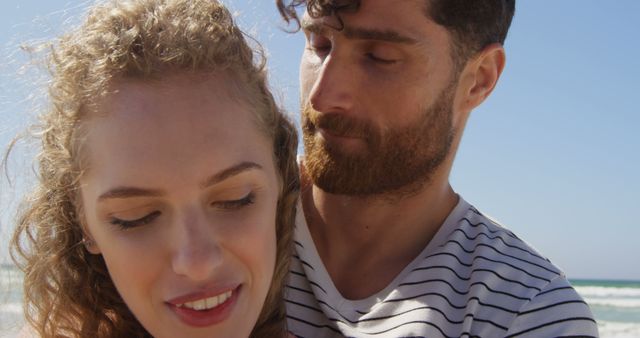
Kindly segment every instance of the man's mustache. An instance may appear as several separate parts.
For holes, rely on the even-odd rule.
[[[343,114],[335,113],[321,113],[306,105],[303,109],[303,118],[302,127],[307,132],[312,132],[319,128],[325,130],[331,134],[338,136],[348,137],[367,138],[375,137],[378,134],[375,129],[370,123],[347,116]]]

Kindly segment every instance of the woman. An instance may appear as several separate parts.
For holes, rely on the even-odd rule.
[[[42,151],[39,156],[39,183],[33,195],[26,201],[12,243],[13,257],[24,271],[25,312],[32,331],[43,337],[214,337],[281,337],[286,335],[283,294],[298,189],[295,130],[278,109],[266,83],[263,57],[256,57],[224,6],[213,0],[114,0],[93,7],[83,25],[53,43],[50,58],[52,80],[50,86],[51,109],[41,115]]]

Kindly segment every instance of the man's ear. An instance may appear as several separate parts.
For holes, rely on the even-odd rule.
[[[460,76],[457,97],[457,111],[468,113],[482,103],[492,92],[505,66],[506,60],[504,48],[497,42],[486,47],[474,57],[468,61]]]

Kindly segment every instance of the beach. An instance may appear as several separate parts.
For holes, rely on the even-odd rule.
[[[571,280],[574,287],[590,305],[598,324],[601,337],[606,338],[635,338],[640,337],[640,281],[577,280]],[[23,324],[22,305],[21,276],[18,270],[9,265],[1,265],[0,270],[0,337],[15,337]]]

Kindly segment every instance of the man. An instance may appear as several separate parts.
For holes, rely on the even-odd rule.
[[[504,41],[514,12],[514,0],[314,0],[289,2],[277,0],[278,7],[284,18],[298,20],[295,7],[303,5],[307,9],[300,23],[307,40],[300,68],[303,135],[306,155],[301,163],[303,185],[301,202],[304,214],[297,217],[296,250],[287,291],[288,326],[299,337],[415,337],[517,337],[598,336],[597,328],[589,308],[570,285],[562,272],[512,233],[481,213],[454,192],[449,183],[449,174],[469,113],[490,95],[505,65]]]

